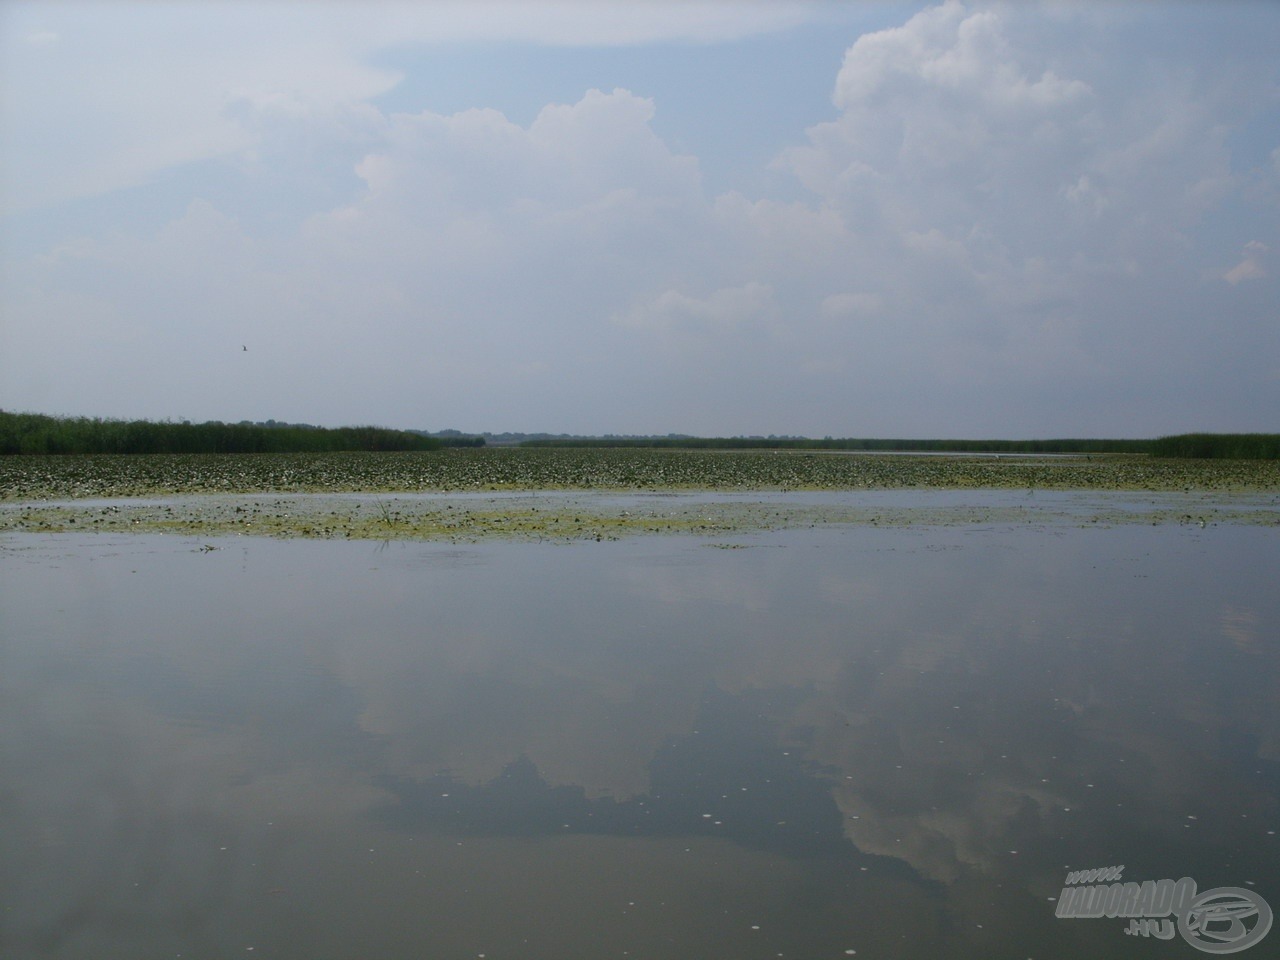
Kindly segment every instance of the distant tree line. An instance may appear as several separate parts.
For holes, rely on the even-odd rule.
[[[455,447],[476,448],[486,446],[486,439],[482,436],[474,436],[440,437],[435,438],[445,447]]]
[[[549,447],[633,447],[703,449],[764,449],[984,453],[1148,453],[1152,442],[1148,440],[1072,439],[1024,440],[882,439],[843,438],[751,437],[711,438],[658,436],[654,437],[555,438],[526,441],[522,446]]]
[[[452,429],[430,434],[371,426],[328,428],[276,422],[227,424],[215,420],[203,423],[63,417],[0,411],[0,454],[258,453],[435,450],[444,447],[483,447],[491,435],[471,436]],[[810,438],[789,436],[704,438],[671,434],[663,436],[592,437],[536,435],[519,443],[526,447],[825,450],[977,453],[1125,453],[1180,458],[1280,459],[1280,434],[1187,434],[1150,439],[1079,439],[1001,440]]]
[[[444,447],[482,447],[486,445],[486,438],[482,435],[467,435],[458,430],[446,429],[435,432],[416,430],[410,432],[421,436],[428,437],[438,440]]]
[[[707,449],[746,449],[988,453],[1147,454],[1160,457],[1259,459],[1280,458],[1280,434],[1187,434],[1156,439],[1071,439],[1016,440],[910,439],[750,437],[706,438],[679,436],[625,437],[570,437],[542,438],[523,442],[521,446],[606,448],[621,447]]]
[[[237,423],[229,424],[216,421],[201,423],[138,420],[132,421],[81,417],[69,418],[0,411],[0,454],[143,454],[166,453],[258,453],[437,450],[443,445],[440,440],[405,431],[372,426],[325,428],[302,425]]]
[[[1159,438],[1152,442],[1152,455],[1163,457],[1242,459],[1280,459],[1280,434],[1218,434],[1192,433]]]

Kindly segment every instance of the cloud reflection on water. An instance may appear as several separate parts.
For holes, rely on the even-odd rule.
[[[536,919],[535,902],[557,916],[574,897],[598,903],[611,857],[644,876],[631,886],[675,925],[669,943],[624,910],[594,920],[596,936],[680,955],[676,945],[725,942],[724,903],[748,905],[782,940],[835,947],[853,930],[899,956],[980,955],[991,946],[1057,937],[1070,946],[1118,950],[1124,942],[1035,912],[1060,887],[1064,867],[1144,860],[1143,876],[1203,874],[1202,884],[1276,881],[1277,731],[1278,602],[1264,581],[1277,549],[1271,531],[1151,529],[1019,531],[912,528],[762,535],[724,552],[681,538],[569,546],[488,544],[449,559],[442,545],[223,541],[209,554],[172,539],[5,541],[2,743],[8,782],[3,798],[5,887],[19,917],[16,936],[68,956],[110,929],[145,947],[190,939],[218,945],[228,916],[270,940],[308,916],[340,942],[361,918],[463,950],[506,914],[521,917],[547,956],[582,944]],[[334,872],[370,884],[348,909],[298,913],[302,890],[311,904],[347,895]],[[911,939],[864,927],[889,889]],[[756,956],[751,926],[733,913],[744,956]],[[405,906],[407,883],[426,883],[421,906]],[[556,864],[559,890],[543,890],[542,872]],[[93,868],[67,884],[72,863]]]

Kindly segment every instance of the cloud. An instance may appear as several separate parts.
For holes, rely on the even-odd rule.
[[[575,104],[551,104],[526,128],[488,109],[446,117],[427,113],[365,116],[360,136],[377,142],[354,166],[364,188],[354,200],[306,219],[295,232],[257,239],[240,220],[201,200],[154,237],[121,237],[78,245],[13,274],[10,306],[30,319],[10,334],[11,356],[34,358],[8,385],[36,406],[68,410],[32,372],[57,367],[85,372],[83,405],[107,409],[112,381],[134,380],[131,404],[171,406],[179,396],[184,414],[255,418],[271,393],[288,392],[295,419],[388,419],[376,406],[411,401],[450,421],[506,419],[524,397],[571,407],[584,386],[600,392],[619,379],[604,366],[615,351],[608,319],[655,282],[670,282],[673,265],[690,261],[698,237],[689,220],[706,211],[696,160],[673,153],[650,128],[654,104],[624,91],[589,91]],[[59,289],[75,289],[84,306],[59,323],[93,327],[120,353],[109,374],[93,375],[102,355],[45,339],[38,320]],[[107,313],[137,317],[133,334],[89,318]],[[351,408],[346,383],[365,382],[368,412]],[[253,339],[252,357],[224,356],[220,348]],[[492,409],[475,408],[476,385],[489,380]],[[344,357],[340,370],[323,357],[328,352]]]
[[[1049,54],[1049,37],[1023,28],[1016,11],[971,10],[957,2],[923,11],[902,27],[862,36],[846,53],[832,99],[841,112],[836,120],[809,129],[810,145],[789,150],[780,160],[813,192],[844,210],[853,222],[905,236],[924,236],[935,230],[975,249],[985,244],[988,256],[1004,256],[1010,240],[1040,249],[1057,233],[1044,230],[1044,216],[1070,216],[1063,197],[1077,204],[1086,197],[1093,213],[1106,206],[1105,179],[1094,171],[1090,155],[1110,139],[1100,135],[1099,97],[1092,84],[1067,73],[1071,58],[1062,50]]]
[[[1267,271],[1263,265],[1264,260],[1269,252],[1267,245],[1259,241],[1249,241],[1244,247],[1242,260],[1223,275],[1223,279],[1233,285],[1246,281],[1262,279],[1267,276]]]
[[[1229,123],[1262,101],[1251,87],[1261,79],[1250,74],[1207,82],[1191,64],[1175,69],[1156,51],[1134,56],[1142,48],[1134,26],[1113,28],[1114,38],[1101,34],[1085,15],[1049,21],[1032,9],[1007,6],[973,8],[954,1],[918,13],[901,27],[862,36],[848,49],[832,95],[841,115],[808,131],[809,144],[788,150],[780,159],[813,193],[844,211],[851,223],[901,236],[937,231],[975,252],[974,272],[1000,270],[1005,260],[1029,253],[1079,261],[1098,270],[1157,263],[1177,254],[1188,233],[1236,187],[1225,137]],[[1125,71],[1098,66],[1122,55],[1133,58]]]
[[[173,21],[109,23],[96,55],[73,19],[39,23],[57,32],[65,77],[47,70],[65,126],[83,136],[83,151],[52,151],[35,144],[9,173],[29,204],[110,191],[197,158],[213,158],[176,209],[153,222],[66,235],[52,253],[5,257],[8,357],[1,381],[5,405],[135,415],[238,416],[581,431],[941,434],[1154,433],[1217,417],[1251,429],[1275,383],[1259,358],[1275,354],[1258,312],[1275,280],[1263,250],[1223,239],[1222,224],[1249,216],[1246,236],[1274,251],[1280,239],[1261,212],[1276,207],[1270,165],[1244,170],[1232,144],[1266,106],[1264,70],[1247,57],[1229,74],[1207,53],[1172,63],[1143,14],[946,3],[852,40],[832,81],[833,119],[797,132],[773,169],[797,187],[792,196],[709,193],[699,161],[658,134],[666,104],[625,89],[588,89],[519,123],[496,110],[389,112],[372,102],[400,76],[376,62],[381,30],[326,12],[267,58],[266,45],[288,21],[281,7],[244,43],[221,44],[238,19],[208,20],[210,49],[193,52],[160,44]],[[160,51],[86,97],[93,61],[153,40]],[[209,361],[222,335],[237,349],[251,329],[271,372]],[[785,4],[787,17],[771,20],[753,6],[733,29],[759,30],[814,11]],[[410,31],[460,30],[445,7]],[[46,340],[43,328],[93,332],[81,342]],[[647,6],[628,29],[668,30]],[[731,31],[710,7],[704,29]],[[1199,385],[1169,393],[1175,377]]]
[[[633,309],[620,320],[628,326],[665,329],[680,328],[710,333],[723,332],[771,315],[776,309],[772,288],[763,284],[751,282],[739,287],[719,289],[702,298],[693,297],[676,290],[668,290],[649,302]]]
[[[880,313],[883,306],[882,298],[879,294],[854,292],[834,294],[825,298],[821,305],[821,311],[824,316],[833,318],[854,317],[871,317]]]
[[[904,26],[865,35],[849,49],[837,81],[833,101],[843,110],[895,102],[930,89],[952,91],[966,97],[977,97],[998,109],[1043,108],[1088,97],[1091,88],[1081,81],[1060,78],[1049,68],[1029,76],[1005,35],[1000,15],[992,10],[971,11],[956,0],[949,0],[941,6],[924,10]]]
[[[654,104],[625,90],[587,91],[576,104],[551,104],[544,108],[527,130],[493,110],[470,110],[449,117],[428,113],[392,116],[387,122],[384,148],[365,157],[356,170],[370,190],[362,205],[393,205],[412,218],[415,211],[454,209],[471,214],[509,210],[517,203],[531,213],[599,201],[622,192],[633,197],[677,198],[699,192],[697,164],[693,158],[676,156],[651,130]]]
[[[240,122],[244,104],[264,105],[290,99],[315,111],[364,101],[391,88],[399,75],[363,64],[337,36],[322,37],[284,28],[270,16],[257,24],[243,22],[244,12],[203,5],[120,4],[41,7],[56,28],[40,32],[59,37],[58,43],[37,48],[13,42],[12,31],[0,31],[0,54],[7,58],[6,73],[23,95],[11,91],[4,101],[3,122],[8,144],[2,200],[8,212],[40,209],[145,183],[162,173],[202,160],[232,157],[256,144],[255,132]],[[30,8],[20,3],[11,17],[20,27]]]
[[[7,211],[33,210],[145,183],[165,171],[212,158],[228,158],[256,148],[259,131],[240,123],[246,107],[326,113],[385,94],[402,80],[400,72],[373,65],[390,48],[449,42],[505,42],[568,46],[604,46],[675,42],[720,43],[783,30],[821,16],[820,6],[807,4],[509,2],[380,4],[375,17],[362,5],[335,3],[306,8],[271,4],[160,4],[127,0],[106,5],[13,3],[0,37],[0,56],[10,88],[3,105],[7,168],[0,206]],[[71,130],[76,149],[67,150]]]
[[[517,2],[455,2],[436,5],[427,13],[409,8],[401,11],[400,29],[419,39],[440,40],[492,39],[529,41],[552,44],[605,46],[672,41],[708,43],[730,41],[784,29],[809,21],[820,13],[820,5],[809,3],[773,4],[760,3],[696,2],[587,3],[578,1],[533,4]]]
[[[1105,373],[1097,361],[1108,356],[1135,372],[1149,362],[1127,345],[1165,336],[1170,325],[1189,332],[1194,324],[1181,272],[1210,251],[1196,249],[1196,236],[1209,211],[1222,208],[1243,183],[1233,172],[1225,132],[1246,103],[1258,104],[1252,74],[1197,82],[1197,67],[1185,63],[1176,70],[1122,18],[1101,31],[1091,12],[1062,11],[1051,21],[1029,8],[948,3],[921,11],[902,26],[865,35],[848,49],[833,91],[838,118],[808,129],[808,144],[783,152],[778,166],[793,172],[823,205],[840,211],[849,232],[849,270],[898,320],[903,339],[911,332],[938,345],[917,352],[917,365],[948,356],[966,367],[968,380],[1009,383],[1029,378],[1084,382]],[[1151,321],[1126,312],[1125,302],[1141,287],[1148,288]],[[1190,363],[1194,352],[1172,342],[1163,362]],[[1123,54],[1131,58],[1125,71],[1100,66]],[[910,317],[929,317],[916,328]]]

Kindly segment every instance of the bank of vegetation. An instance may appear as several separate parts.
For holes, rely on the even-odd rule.
[[[408,452],[437,450],[443,447],[478,448],[487,446],[486,437],[447,430],[431,433],[366,426],[331,428],[276,422],[249,423],[125,420],[0,412],[0,455],[285,453]],[[934,453],[987,455],[1108,454],[1146,455],[1156,458],[1266,460],[1280,459],[1280,434],[1223,434],[1193,433],[1150,439],[1077,438],[1013,440],[990,439],[812,438],[793,436],[698,437],[674,434],[662,436],[622,436],[512,435],[512,444],[524,448],[558,449],[618,449],[688,451],[816,451]]]
[[[1032,454],[1037,453],[1149,453],[1152,441],[1146,440],[1083,439],[1009,440],[830,438],[820,439],[789,437],[710,437],[645,437],[562,438],[526,441],[523,446],[548,447],[695,449],[835,450],[842,451],[891,452],[990,453]]]
[[[1280,434],[1218,434],[1194,433],[1159,438],[1152,442],[1151,452],[1154,456],[1208,459],[1280,459]]]
[[[167,454],[264,453],[393,452],[438,450],[444,443],[438,439],[410,432],[371,426],[324,428],[303,425],[206,422],[202,423],[67,417],[0,411],[0,454]]]
[[[1280,460],[1162,458],[1143,455],[1071,456],[957,456],[838,454],[815,451],[612,449],[548,449],[493,446],[420,452],[338,452],[330,453],[38,456],[0,457],[0,502],[227,493],[363,493],[370,494],[571,490],[664,493],[700,490],[735,491],[859,490],[893,489],[1136,490],[1145,492],[1280,491]]]
[[[482,435],[468,435],[456,430],[445,430],[434,432],[415,430],[410,432],[425,437],[429,437],[437,441],[444,447],[476,448],[486,446],[486,438]]]
[[[631,448],[725,450],[829,450],[837,451],[1008,454],[1146,454],[1157,457],[1211,459],[1280,459],[1280,434],[1186,434],[1152,439],[1069,438],[1062,439],[1012,440],[833,438],[818,439],[795,437],[718,437],[708,438],[684,436],[620,437],[558,437],[524,441],[520,446],[552,448]]]

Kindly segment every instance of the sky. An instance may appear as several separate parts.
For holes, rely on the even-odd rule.
[[[609,2],[223,2],[0,1],[0,408],[62,415],[227,421],[260,420],[502,432],[890,437],[1147,437],[1186,431],[1280,431],[1280,2],[1222,2]]]

